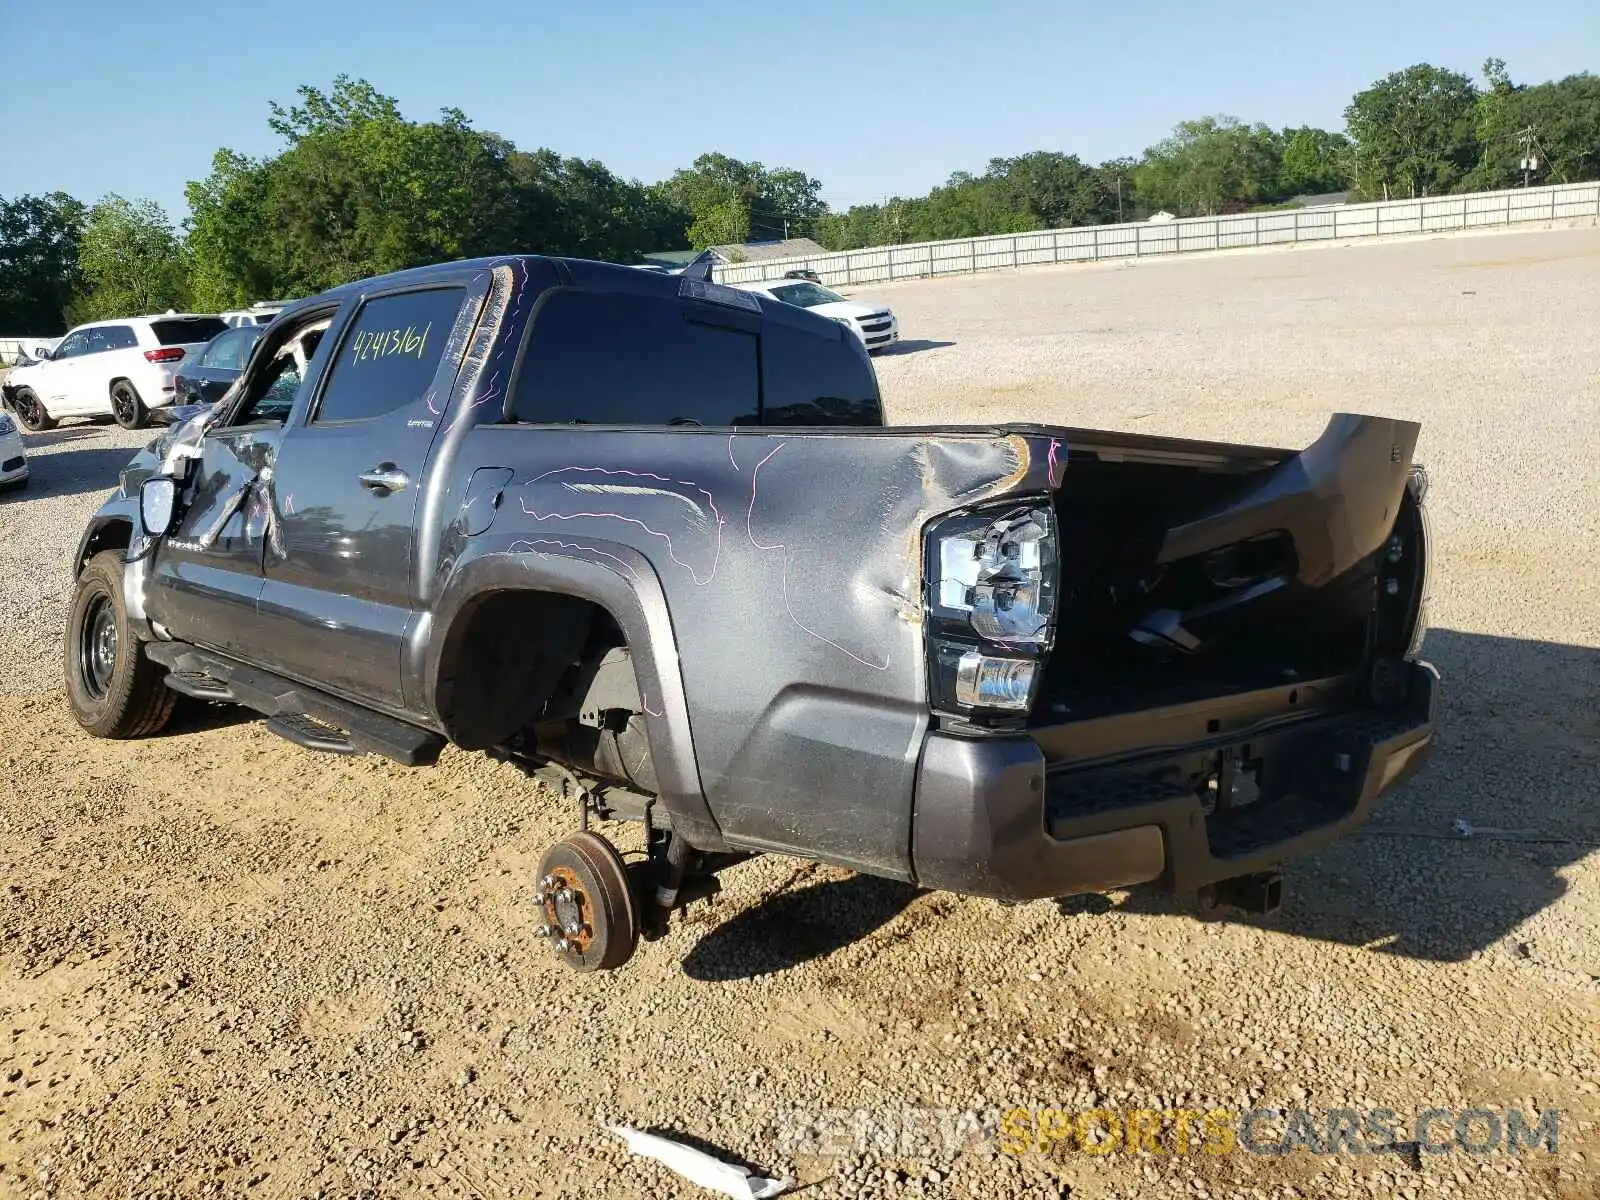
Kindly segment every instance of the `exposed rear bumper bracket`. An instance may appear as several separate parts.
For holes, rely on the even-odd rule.
[[[1423,761],[1433,738],[1437,673],[1427,664],[1413,664],[1407,704],[1393,711],[1359,709],[1314,717],[1267,735],[1239,739],[1264,766],[1262,796],[1250,804],[1208,803],[1192,782],[1196,766],[1216,756],[1218,748],[1168,748],[1102,768],[1047,763],[1032,737],[977,739],[933,732],[924,745],[914,807],[912,851],[916,881],[925,886],[1018,901],[1155,882],[1178,893],[1271,872],[1282,862],[1325,845],[1366,821],[1378,797],[1404,779]],[[1271,888],[1244,898],[1265,903]]]

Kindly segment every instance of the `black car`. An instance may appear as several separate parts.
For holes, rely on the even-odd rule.
[[[210,340],[193,365],[183,369],[174,379],[176,405],[216,402],[243,371],[253,348],[266,326],[248,325],[223,330]]]

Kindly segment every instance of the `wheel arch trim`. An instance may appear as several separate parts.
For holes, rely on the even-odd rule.
[[[480,599],[496,592],[543,591],[587,601],[607,611],[620,627],[629,647],[646,712],[646,728],[660,786],[660,799],[677,830],[699,849],[714,850],[727,848],[706,800],[695,752],[687,700],[670,613],[660,582],[647,559],[631,547],[591,537],[547,548],[533,546],[526,537],[473,537],[470,555],[454,563],[435,603],[409,629],[406,648],[406,687],[409,707],[426,711],[436,722],[440,720],[438,701],[442,658],[452,625]]]

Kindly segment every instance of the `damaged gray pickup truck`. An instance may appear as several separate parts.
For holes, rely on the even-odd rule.
[[[1043,426],[885,428],[876,376],[856,337],[835,322],[695,275],[669,276],[583,261],[518,256],[419,269],[346,286],[290,306],[267,328],[241,378],[214,407],[187,411],[132,463],[81,539],[64,658],[69,701],[84,729],[103,738],[156,733],[178,694],[247,706],[299,747],[428,765],[447,743],[508,758],[571,798],[575,833],[550,849],[530,890],[554,952],[577,969],[616,968],[680,906],[717,889],[716,872],[755,853],[789,854],[925,886],[1012,901],[1150,884],[1251,911],[1277,904],[1280,863],[1344,835],[1421,762],[1432,740],[1437,674],[1420,660],[1428,559],[1415,423],[1341,414],[1302,452]],[[645,853],[626,864],[593,821],[643,821]]]

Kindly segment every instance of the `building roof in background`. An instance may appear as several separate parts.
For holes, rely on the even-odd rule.
[[[794,238],[790,239],[715,246],[709,248],[716,262],[721,264],[807,257],[831,253],[811,238]],[[640,256],[640,265],[651,265],[675,269],[685,267],[703,252],[691,249],[648,252]]]
[[[670,250],[649,252],[641,256],[641,264],[675,268],[686,266],[696,258],[700,252],[692,249]]]
[[[1305,208],[1314,208],[1339,206],[1348,203],[1350,192],[1345,191],[1320,194],[1307,194],[1294,197],[1288,202]]]
[[[785,240],[710,247],[714,254],[721,262],[750,262],[824,255],[830,252],[810,238],[793,238]]]

